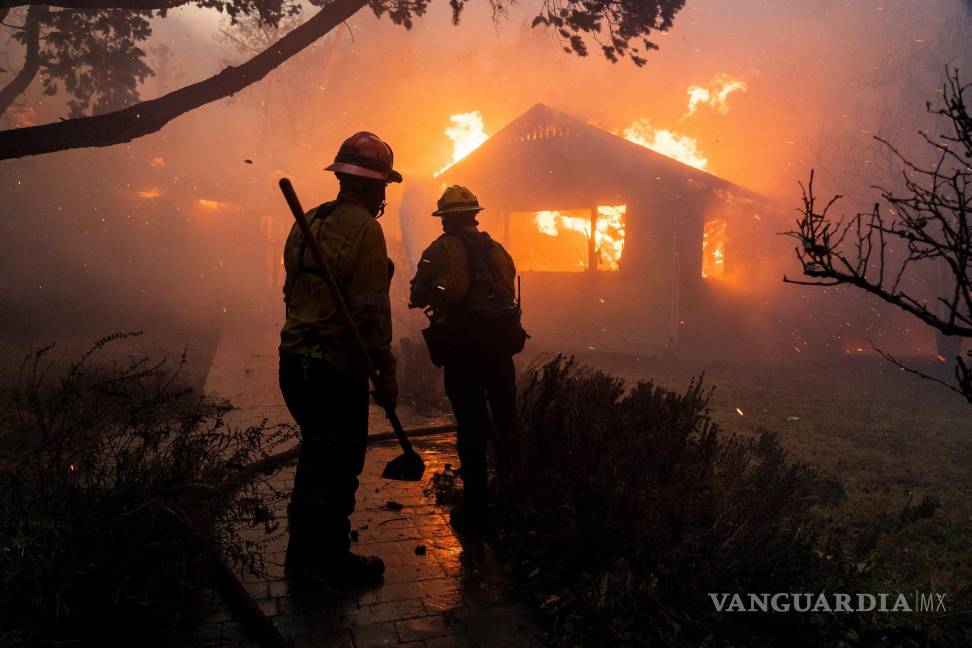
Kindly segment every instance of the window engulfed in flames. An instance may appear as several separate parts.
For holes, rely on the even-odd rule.
[[[726,220],[720,219],[712,219],[704,223],[702,250],[702,264],[701,273],[703,278],[723,279],[725,271]]]
[[[612,206],[598,206],[594,226],[594,240],[591,246],[592,223],[591,210],[542,211],[530,213],[512,214],[511,242],[513,249],[520,252],[525,261],[525,270],[555,271],[586,271],[593,265],[597,270],[618,271],[623,248],[625,233],[624,217],[626,212],[626,205]]]

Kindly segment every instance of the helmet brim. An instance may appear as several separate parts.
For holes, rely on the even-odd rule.
[[[386,173],[370,169],[360,166],[343,162],[334,162],[323,170],[338,173],[342,173],[355,176],[395,183],[401,183],[403,179],[402,175],[395,170],[391,170]]]
[[[471,207],[463,206],[461,207],[453,207],[441,209],[432,212],[432,216],[440,217],[442,216],[458,214],[475,214],[484,210],[486,208],[480,207]]]

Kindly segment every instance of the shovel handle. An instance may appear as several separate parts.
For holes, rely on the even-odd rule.
[[[308,247],[337,306],[339,314],[346,328],[351,332],[366,368],[370,381],[376,391],[380,389],[380,377],[355,323],[327,262],[316,236],[312,232],[300,202],[291,182],[288,178],[280,178],[279,186]],[[404,452],[410,454],[415,452],[406,435],[394,407],[384,407],[385,413]]]

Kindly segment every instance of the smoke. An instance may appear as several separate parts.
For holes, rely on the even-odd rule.
[[[460,26],[452,28],[449,7],[435,4],[410,32],[362,11],[340,29],[240,94],[180,117],[161,132],[111,149],[89,149],[0,163],[4,287],[0,295],[11,333],[42,339],[128,328],[219,329],[249,320],[272,331],[282,317],[279,252],[291,221],[274,183],[282,174],[292,178],[307,209],[334,197],[337,183],[324,170],[344,136],[361,129],[373,130],[392,144],[406,184],[389,188],[389,209],[381,224],[412,261],[436,234],[438,223],[420,198],[439,191],[431,175],[456,160],[447,127],[482,140],[539,101],[617,133],[639,128],[653,146],[683,147],[699,167],[761,194],[780,208],[761,214],[767,230],[785,230],[798,197],[797,182],[816,166],[824,192],[838,190],[864,205],[871,200],[874,180],[892,177],[893,165],[878,154],[871,137],[880,133],[918,151],[914,129],[935,126],[925,112],[925,101],[936,98],[946,62],[972,72],[968,3],[960,2],[917,3],[892,0],[840,4],[821,2],[689,1],[644,68],[563,54],[553,34],[529,28],[532,5],[525,4],[496,26],[486,4],[468,6]],[[139,90],[146,99],[203,77],[241,57],[236,48],[213,37],[224,26],[203,9],[185,9],[155,23],[157,37],[167,48],[152,51],[156,73]],[[756,280],[763,294],[779,290],[782,271],[795,271],[787,241],[773,236],[764,242],[766,263],[757,278],[738,283],[749,291]],[[67,113],[63,96],[45,97],[38,86],[26,97],[34,122],[53,121]],[[727,274],[734,252],[726,249]]]

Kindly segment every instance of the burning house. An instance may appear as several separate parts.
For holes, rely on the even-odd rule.
[[[522,277],[522,294],[528,331],[541,343],[621,350],[669,347],[685,343],[686,320],[726,292],[757,259],[762,227],[760,213],[767,206],[760,196],[727,181],[539,103],[438,175],[431,194],[454,182],[471,187],[487,210],[480,215],[481,225],[510,250]],[[417,205],[433,205],[434,196],[411,196],[402,212],[406,230],[412,217],[429,220]]]

